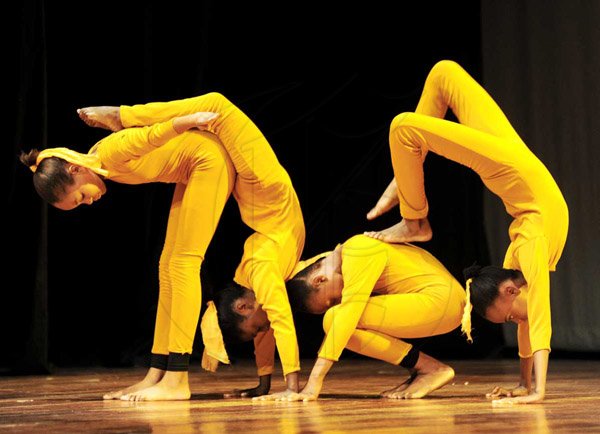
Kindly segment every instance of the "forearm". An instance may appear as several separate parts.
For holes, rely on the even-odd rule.
[[[533,358],[533,363],[535,375],[535,392],[543,398],[545,395],[545,391],[547,374],[549,357],[549,350],[539,350],[534,353]]]
[[[319,357],[316,362],[312,370],[308,381],[306,385],[303,390],[303,392],[310,392],[318,396],[322,388],[323,383],[324,379],[331,368],[335,362],[331,360]]]

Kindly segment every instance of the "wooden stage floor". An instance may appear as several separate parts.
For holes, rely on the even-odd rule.
[[[567,432],[600,432],[600,360],[551,360],[547,398],[543,404],[495,407],[484,395],[496,385],[511,386],[518,378],[518,360],[468,361],[449,362],[457,372],[454,382],[422,399],[412,400],[387,400],[378,397],[378,392],[397,384],[405,378],[404,370],[377,361],[348,359],[337,363],[326,379],[323,394],[318,401],[305,403],[254,403],[249,399],[222,399],[220,394],[234,388],[255,386],[255,370],[249,360],[231,367],[221,367],[217,374],[204,373],[197,365],[191,369],[192,400],[177,402],[142,402],[104,401],[100,398],[104,392],[126,386],[142,378],[145,369],[110,370],[106,369],[63,370],[51,376],[0,377],[0,432],[50,432],[71,433],[94,432],[121,433],[208,433],[243,432],[258,433],[343,432],[351,431],[416,433],[519,432],[542,433]],[[283,384],[279,371],[274,376],[273,391],[282,390]],[[306,359],[303,363],[305,379],[312,362]]]

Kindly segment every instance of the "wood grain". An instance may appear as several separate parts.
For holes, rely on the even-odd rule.
[[[244,361],[228,367],[223,367],[215,374],[204,373],[197,365],[191,369],[192,400],[179,402],[144,402],[102,401],[102,393],[129,385],[143,377],[145,369],[112,370],[104,369],[62,370],[51,376],[0,377],[0,432],[29,432],[188,433],[198,432],[223,433],[232,431],[257,433],[344,432],[348,431],[425,433],[518,432],[544,433],[565,432],[600,432],[600,360],[553,360],[550,367],[547,398],[544,403],[519,406],[495,407],[484,395],[497,385],[513,386],[518,378],[518,360],[508,360],[447,362],[458,372],[454,382],[420,400],[390,400],[378,398],[378,392],[402,382],[406,371],[381,362],[366,360],[344,360],[336,364],[326,380],[321,398],[314,403],[255,403],[248,399],[222,399],[221,394],[234,388],[255,386],[255,370],[252,363]],[[283,383],[280,372],[275,372],[272,391],[283,390]],[[312,363],[306,359],[302,376],[304,381]]]

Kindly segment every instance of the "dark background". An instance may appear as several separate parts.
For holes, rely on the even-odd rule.
[[[87,127],[76,117],[76,108],[94,105],[119,105],[178,99],[213,91],[224,93],[256,122],[269,140],[284,167],[288,170],[300,197],[307,228],[306,257],[332,248],[355,233],[386,227],[400,219],[395,211],[373,223],[363,217],[393,177],[387,141],[389,124],[397,113],[414,110],[427,72],[441,58],[459,61],[478,81],[485,83],[483,58],[495,60],[492,52],[483,57],[486,26],[494,16],[479,2],[373,2],[356,7],[343,3],[334,11],[324,10],[321,2],[291,2],[285,7],[242,2],[203,1],[184,6],[177,3],[80,2],[66,8],[55,2],[27,0],[19,5],[9,25],[11,36],[4,55],[10,77],[4,84],[9,106],[7,137],[13,142],[2,150],[8,198],[1,329],[4,337],[0,358],[3,373],[45,372],[55,366],[130,366],[144,363],[151,346],[158,291],[157,263],[163,243],[172,186],[161,184],[130,186],[109,183],[109,193],[95,205],[64,213],[42,204],[32,187],[30,171],[15,160],[20,149],[66,146],[84,152],[107,133]],[[484,224],[484,200],[481,182],[473,173],[454,163],[429,154],[425,165],[434,239],[423,246],[439,258],[460,281],[463,266],[491,262]],[[241,224],[235,201],[231,197],[202,267],[204,300],[234,273],[248,229]],[[474,345],[467,345],[458,331],[421,342],[424,351],[441,358],[517,357],[514,348],[505,348],[502,328],[474,318]],[[301,356],[314,358],[322,337],[320,317],[304,315],[296,317]],[[250,345],[230,349],[236,358],[251,357]],[[202,342],[197,335],[194,358],[201,354]],[[491,66],[490,75],[503,74]]]

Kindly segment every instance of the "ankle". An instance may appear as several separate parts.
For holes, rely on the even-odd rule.
[[[188,372],[174,371],[167,371],[164,376],[161,382],[169,387],[174,387],[188,386],[189,382]]]

